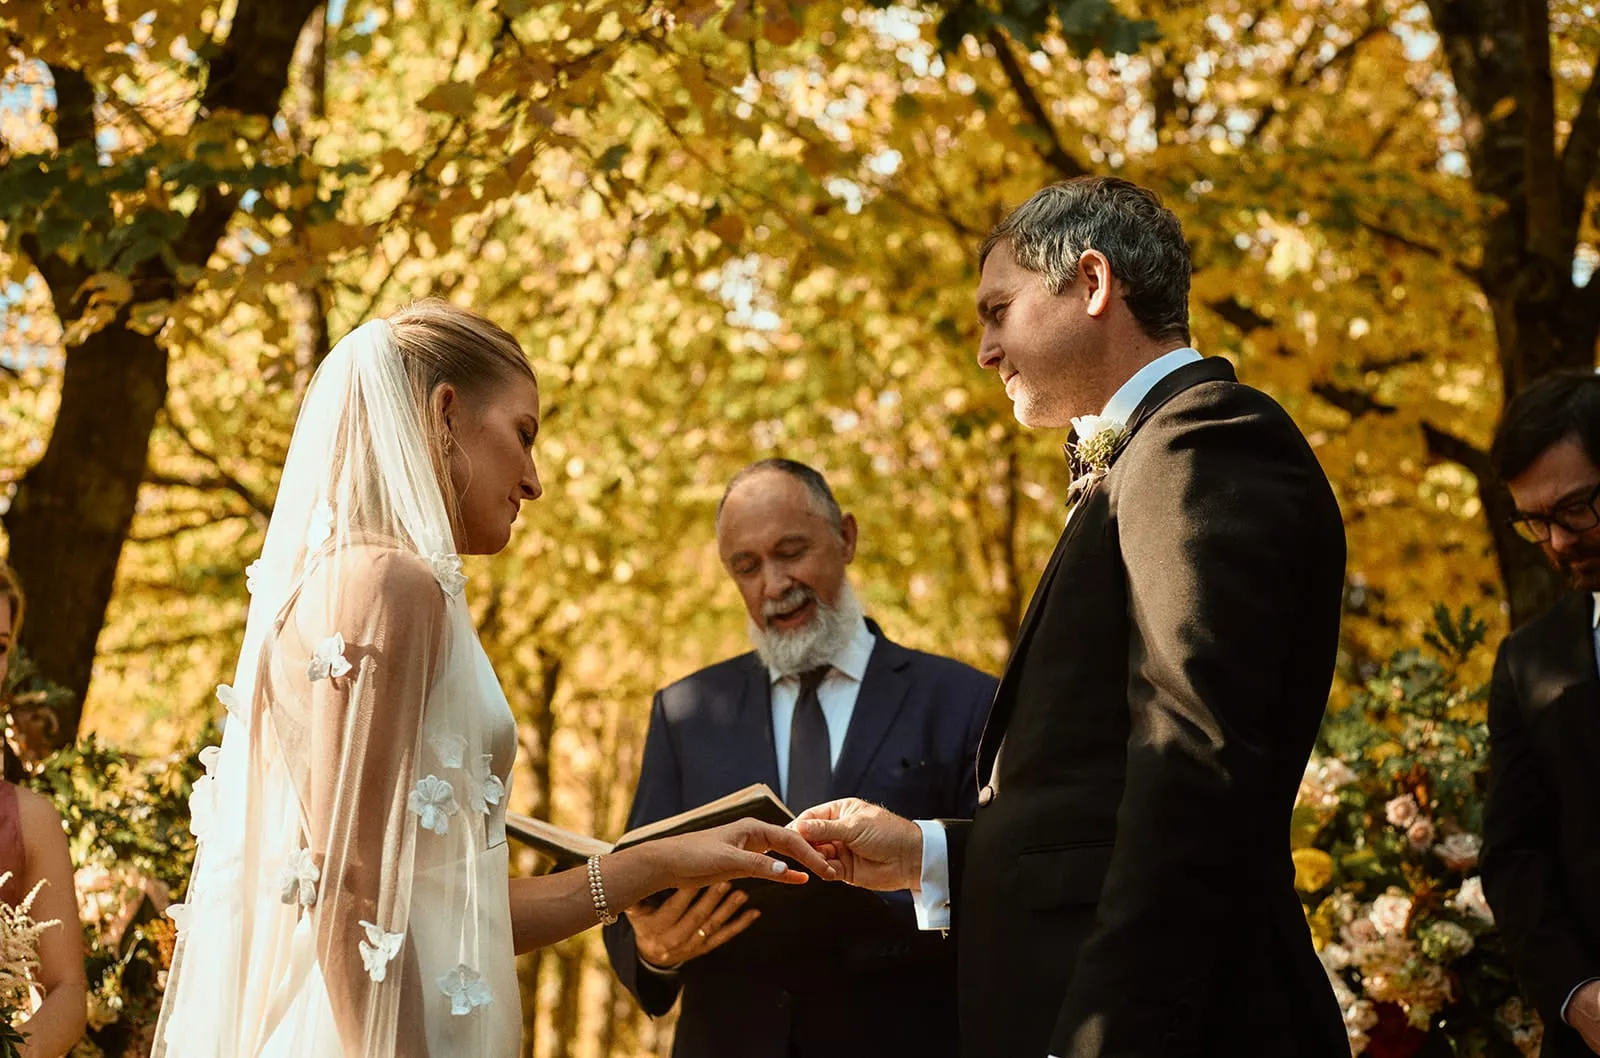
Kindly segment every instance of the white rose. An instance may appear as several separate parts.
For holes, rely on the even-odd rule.
[[[1446,867],[1452,870],[1463,871],[1471,869],[1478,863],[1482,840],[1476,835],[1468,833],[1455,833],[1444,838],[1433,850]]]
[[[1483,892],[1481,877],[1474,876],[1465,880],[1456,894],[1450,902],[1455,909],[1465,914],[1471,915],[1488,924],[1493,924],[1494,917]]]

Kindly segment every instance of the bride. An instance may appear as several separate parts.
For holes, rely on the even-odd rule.
[[[206,749],[191,805],[199,849],[185,904],[170,908],[179,936],[153,1053],[176,1058],[367,1056],[371,1058],[512,1058],[519,1053],[522,1018],[513,956],[579,932],[656,891],[753,875],[798,884],[807,876],[762,853],[777,851],[830,878],[831,870],[795,833],[750,820],[694,835],[662,839],[548,877],[509,879],[504,816],[516,743],[515,722],[471,622],[459,554],[488,554],[505,547],[521,503],[541,495],[531,451],[541,414],[535,377],[515,339],[485,319],[438,300],[363,325],[338,343],[314,376],[299,414],[261,556],[247,571],[252,596],[234,681],[217,689],[228,714],[221,746]]]

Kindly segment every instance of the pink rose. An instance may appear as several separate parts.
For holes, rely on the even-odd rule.
[[[1427,817],[1423,816],[1413,821],[1407,829],[1407,839],[1412,848],[1419,851],[1426,850],[1434,843],[1436,831],[1433,821]]]
[[[1397,890],[1391,890],[1373,901],[1369,915],[1370,921],[1380,935],[1387,936],[1395,936],[1404,933],[1413,903],[1410,898]]]

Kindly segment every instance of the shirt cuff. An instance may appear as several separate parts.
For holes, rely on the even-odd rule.
[[[637,961],[645,972],[652,977],[665,980],[672,980],[677,978],[679,973],[679,967],[663,967],[650,962],[641,955],[637,955]]]
[[[1560,1009],[1560,1014],[1562,1022],[1571,1025],[1567,1020],[1567,1011],[1569,1006],[1577,992],[1586,985],[1595,981],[1600,980],[1600,978],[1590,978],[1579,982],[1573,987],[1564,1001]]]
[[[912,890],[917,925],[920,930],[948,930],[951,922],[950,887],[947,839],[943,825],[935,820],[915,820],[923,838],[921,871],[919,887]]]

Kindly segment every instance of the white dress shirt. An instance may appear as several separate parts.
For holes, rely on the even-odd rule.
[[[948,847],[943,825],[933,820],[916,820],[924,838],[920,887],[912,891],[917,921],[920,929],[949,929],[951,916]],[[1203,359],[1195,349],[1184,347],[1162,355],[1141,368],[1122,385],[1102,410],[1101,415],[1126,423],[1155,385],[1177,369]]]
[[[830,763],[836,767],[876,639],[863,619],[858,619],[852,638],[832,661],[830,669],[818,687],[818,698],[829,736]],[[780,796],[787,798],[789,755],[792,720],[799,693],[799,675],[782,676],[769,670],[773,732],[780,786]]]

